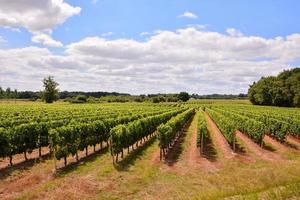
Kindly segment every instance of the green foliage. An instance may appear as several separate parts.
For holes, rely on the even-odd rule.
[[[190,97],[188,93],[186,92],[180,92],[178,96],[178,99],[184,102],[188,101]]]
[[[185,109],[179,109],[181,110],[177,110],[164,113],[157,115],[151,116],[144,118],[138,119],[134,121],[126,125],[128,126],[120,125],[116,126],[115,128],[111,129],[110,134],[110,138],[112,149],[111,147],[111,152],[114,154],[119,153],[125,148],[127,148],[132,145],[144,138],[155,132],[156,128],[161,124],[164,123],[172,117],[179,113],[183,111]]]
[[[76,98],[71,101],[73,103],[86,103],[87,101],[87,97],[84,95],[79,95],[75,97]]]
[[[236,128],[241,131],[248,134],[254,141],[259,142],[261,141],[262,133],[268,134],[280,141],[285,141],[285,135],[289,133],[298,136],[300,135],[300,124],[299,115],[297,110],[278,108],[277,109],[269,107],[244,106],[232,105],[228,105],[226,106],[219,106],[211,107],[211,110],[208,110],[208,112],[217,112],[227,118],[231,121],[235,121],[237,120],[236,124],[240,124]]]
[[[0,158],[4,158],[10,155],[10,148],[11,150],[10,144],[10,140],[9,136],[10,136],[4,128],[0,128]]]
[[[224,135],[227,140],[230,144],[233,144],[235,135],[233,134],[238,130],[248,135],[253,141],[257,143],[261,143],[263,136],[266,132],[266,128],[265,125],[261,122],[251,118],[235,113],[230,110],[214,108],[210,108],[212,109],[207,109],[207,111],[211,118],[214,120],[218,127]]]
[[[173,142],[176,137],[177,133],[180,131],[183,126],[194,114],[194,109],[192,108],[170,119],[167,123],[163,124],[162,124],[156,129],[158,130],[158,134],[159,144],[160,148],[166,148]]]
[[[248,95],[249,99],[253,104],[258,105],[266,105],[294,107],[300,107],[300,68],[295,68],[295,69],[284,71],[276,77],[263,77],[256,83],[254,82],[250,87],[248,91]]]
[[[201,138],[205,138],[208,136],[207,125],[204,115],[205,114],[201,111],[199,111],[198,116],[198,121],[197,138],[197,147],[200,147],[201,143]],[[203,137],[202,136],[203,134]]]
[[[42,97],[45,102],[48,103],[52,103],[57,100],[59,96],[58,95],[58,90],[57,88],[59,84],[56,82],[55,82],[53,77],[51,76],[49,76],[43,79],[43,83],[44,89]]]

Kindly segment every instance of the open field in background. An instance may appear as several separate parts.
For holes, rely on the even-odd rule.
[[[255,138],[262,139],[262,145],[256,143],[244,133],[237,133],[234,140],[237,148],[233,153],[230,131],[225,133],[231,127],[225,127],[221,125],[240,121],[246,125],[249,120],[263,120],[262,113],[270,117],[264,123],[271,122],[278,124],[297,124],[300,114],[300,108],[290,108],[260,107],[250,105],[247,100],[200,100],[185,104],[151,104],[147,103],[83,104],[77,105],[60,102],[50,105],[34,102],[0,103],[0,112],[1,120],[7,119],[6,114],[10,113],[10,118],[23,116],[36,115],[42,117],[45,113],[52,119],[69,115],[78,116],[78,122],[88,115],[88,123],[97,120],[105,120],[98,117],[104,112],[114,119],[118,118],[115,113],[119,116],[125,116],[129,123],[136,118],[128,118],[129,112],[132,116],[148,113],[146,117],[141,115],[138,119],[172,111],[179,109],[195,108],[197,111],[190,121],[186,123],[179,138],[169,152],[165,160],[160,161],[159,139],[156,137],[148,138],[128,154],[126,148],[124,152],[124,158],[117,163],[113,164],[110,150],[104,141],[102,148],[97,144],[95,153],[92,146],[88,147],[89,156],[85,156],[85,151],[78,151],[79,160],[77,163],[74,156],[68,156],[68,164],[65,168],[63,159],[55,163],[53,156],[47,155],[50,149],[46,146],[42,148],[43,158],[39,159],[37,148],[32,154],[28,154],[28,161],[24,161],[23,154],[15,155],[13,159],[15,166],[7,167],[9,163],[7,158],[0,160],[0,199],[143,199],[300,199],[300,141],[296,135],[289,135],[280,142],[281,136],[275,128],[268,130],[271,136],[260,138],[260,133],[249,128],[244,130],[251,134],[255,134]],[[196,145],[199,119],[200,115],[204,115],[207,123],[208,134],[206,135],[202,155]],[[20,125],[6,123],[7,128]],[[206,114],[198,110],[204,107]],[[60,168],[55,172],[55,165]],[[260,127],[261,122],[255,126]]]

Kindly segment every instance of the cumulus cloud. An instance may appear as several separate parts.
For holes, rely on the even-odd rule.
[[[34,34],[32,41],[37,42],[48,45],[49,44],[56,47],[61,46],[61,43],[52,39],[49,34],[50,34],[55,27],[62,24],[69,18],[80,13],[81,9],[80,7],[74,7],[70,5],[62,0],[0,0],[0,26],[12,29],[13,30],[17,30],[22,27]],[[48,35],[45,35],[46,32]]]
[[[82,8],[72,6],[62,0],[7,0],[0,0],[0,25],[6,27],[10,27],[14,28],[23,27],[27,29],[32,32],[41,31],[50,31],[56,26],[64,23],[71,16],[79,14]]]
[[[189,11],[185,12],[177,17],[180,18],[187,18],[196,19],[199,17],[197,15],[191,12],[187,12]]]
[[[36,43],[40,43],[46,46],[51,47],[61,47],[64,45],[59,41],[57,41],[52,38],[48,35],[46,34],[35,34],[32,38],[32,42]]]
[[[0,64],[1,68],[0,77],[0,85],[21,89],[41,89],[41,79],[47,75],[53,75],[60,84],[61,89],[93,91],[100,90],[126,92],[135,94],[146,93],[187,91],[193,93],[235,93],[246,92],[249,84],[263,76],[274,75],[283,69],[290,68],[289,64],[300,59],[300,34],[294,34],[284,37],[268,38],[231,34],[224,34],[190,27],[173,31],[160,31],[151,36],[145,41],[139,41],[128,39],[120,39],[110,40],[100,37],[89,37],[65,46],[66,50],[62,55],[55,55],[45,48],[30,47],[19,49],[0,50]]]

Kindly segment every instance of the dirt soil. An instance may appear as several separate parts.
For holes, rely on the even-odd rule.
[[[46,182],[50,180],[55,180],[54,160],[43,160],[43,162],[37,163],[31,165],[27,165],[29,161],[24,162],[20,162],[20,164],[12,167],[8,167],[0,170],[0,199],[12,199],[25,191],[29,191],[34,189]],[[76,159],[69,155],[68,160],[69,165],[66,167],[72,167],[75,163],[79,165],[82,161],[76,163]],[[85,157],[85,151],[80,151],[78,153],[80,161],[89,157]],[[64,169],[64,163],[63,159],[56,163],[58,168]],[[89,147],[88,152],[89,150],[89,156],[95,155],[91,152],[93,152],[93,147]],[[96,151],[101,151],[98,145]],[[18,174],[13,173],[18,169]],[[35,172],[35,167],[39,170]]]
[[[222,158],[229,159],[233,158],[236,155],[232,150],[230,146],[216,125],[210,117],[205,112],[205,116],[208,124],[208,128],[210,132],[211,137],[214,145],[219,150],[222,155]]]
[[[299,150],[300,152],[300,139],[297,138],[291,135],[287,135],[286,137],[286,141],[288,145],[295,149]]]
[[[35,149],[31,154],[27,153],[27,156],[28,160],[26,161],[24,157],[24,154],[18,154],[13,156],[13,161],[12,159],[13,165],[19,166],[17,165],[22,165],[24,163],[36,162],[39,158],[39,150],[37,149]],[[9,158],[4,158],[6,159],[0,160],[0,170],[5,168],[9,167]],[[49,156],[49,148],[47,147],[43,147],[41,153],[43,158],[47,157],[48,154]]]
[[[255,158],[260,158],[264,160],[271,161],[285,160],[284,159],[281,155],[264,149],[254,142],[248,137],[244,134],[239,131],[236,132],[236,137],[244,143],[247,149],[249,154],[253,156]]]
[[[265,135],[264,138],[264,142],[271,144],[274,148],[275,146],[276,151],[280,153],[291,152],[295,152],[295,149],[293,149],[287,146],[286,144],[282,143],[281,143],[275,139],[267,135]]]

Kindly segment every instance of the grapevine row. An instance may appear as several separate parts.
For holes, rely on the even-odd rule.
[[[118,156],[120,152],[123,159],[123,151],[126,147],[127,148],[129,152],[129,148],[131,145],[134,149],[134,144],[136,144],[143,139],[147,138],[153,134],[158,126],[163,123],[164,123],[172,117],[184,111],[184,110],[180,109],[182,110],[178,110],[165,113],[158,115],[148,117],[136,120],[126,125],[119,125],[114,128],[110,131],[110,135],[111,153],[113,156],[116,155],[116,161],[118,161]]]
[[[162,124],[157,128],[158,132],[158,136],[160,149],[160,159],[161,157],[166,155],[166,149],[168,152],[168,149],[172,147],[175,143],[176,139],[180,136],[181,132],[180,131],[183,127],[194,114],[195,110],[192,108],[170,119],[167,123],[163,124]]]

